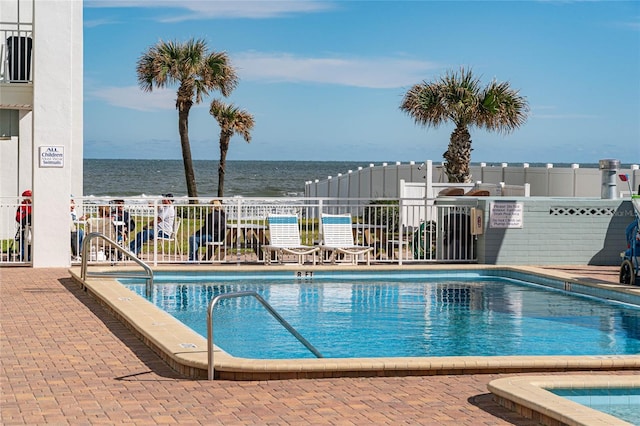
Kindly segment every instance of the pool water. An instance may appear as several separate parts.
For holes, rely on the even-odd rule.
[[[613,303],[499,277],[466,279],[404,278],[393,277],[359,280],[352,275],[339,275],[302,281],[288,278],[247,278],[190,283],[155,283],[151,301],[206,338],[207,333],[206,314],[209,301],[219,294],[241,291],[256,291],[288,322],[327,358],[373,357],[482,356],[517,355],[628,355],[640,353],[640,307]],[[312,354],[280,325],[254,297],[223,299],[214,310],[214,336],[215,344],[233,356],[251,358],[314,358]],[[132,290],[144,296],[144,284],[128,284]]]
[[[626,421],[636,426],[640,426],[640,388],[603,388],[563,389],[548,389],[554,394],[599,411],[609,414]]]

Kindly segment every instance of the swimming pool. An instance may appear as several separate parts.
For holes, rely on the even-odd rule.
[[[575,296],[576,288],[560,281],[529,277],[525,274],[507,274],[503,276],[480,272],[438,272],[395,271],[374,273],[327,272],[304,275],[288,272],[215,274],[211,275],[175,273],[157,274],[152,301],[200,334],[206,336],[206,309],[211,298],[222,293],[251,290],[257,291],[290,323],[327,358],[455,356],[542,355],[632,355],[640,353],[640,308],[629,303],[609,303],[594,297]],[[214,312],[215,344],[235,357],[272,359],[314,357],[306,349],[273,320],[253,298],[224,300]],[[144,285],[122,280],[140,295],[144,294]]]
[[[526,418],[535,419],[542,424],[619,425],[638,424],[640,404],[638,392],[640,388],[640,378],[634,371],[627,375],[614,375],[591,372],[587,375],[582,374],[557,374],[540,376],[528,375],[502,377],[491,381],[487,386],[497,403],[508,409],[523,414]]]
[[[549,389],[553,394],[557,395],[593,409],[609,414],[626,421],[636,426],[640,426],[640,387],[632,388],[608,388],[565,388]]]

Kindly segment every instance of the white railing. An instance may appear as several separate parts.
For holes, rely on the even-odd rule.
[[[33,35],[33,14],[34,4],[33,0],[9,0],[1,2],[0,11],[0,83],[16,82],[23,83],[32,81]]]
[[[31,240],[31,230],[26,221],[22,223],[18,222],[17,212],[18,208],[26,206],[22,203],[23,198],[19,197],[1,197],[0,202],[0,264],[6,263],[17,264],[30,264]]]
[[[209,199],[190,200],[186,198],[173,199],[176,221],[174,225],[175,232],[160,239],[154,222],[162,201],[136,198],[125,198],[120,214],[114,200],[100,200],[76,197],[76,222],[69,219],[70,243],[72,248],[72,263],[80,263],[84,236],[92,232],[99,232],[116,241],[123,247],[139,253],[140,260],[155,265],[165,263],[264,263],[262,246],[269,243],[269,230],[265,219],[268,213],[285,213],[298,215],[302,242],[306,245],[319,245],[322,241],[320,218],[322,213],[351,215],[353,222],[353,232],[356,244],[374,247],[375,262],[399,264],[417,262],[470,262],[475,260],[475,240],[470,233],[470,212],[478,200],[469,197],[468,205],[448,205],[443,201],[425,205],[425,199],[380,199],[376,200],[321,198],[285,199],[263,198],[227,198],[221,200],[227,223],[224,229],[205,230],[205,233],[219,235],[219,241],[208,244],[202,240],[196,249],[197,235],[205,225],[207,216],[214,207]],[[27,263],[28,259],[18,256],[25,242],[14,236],[22,235],[21,228],[15,221],[15,213],[22,200],[18,198],[1,198],[0,203],[0,236],[1,246],[0,265]],[[89,252],[89,263],[126,264],[130,259],[105,244],[103,240],[95,240]],[[143,242],[142,235],[149,229],[156,230],[154,238]],[[284,258],[285,262],[296,261],[292,258]]]
[[[24,83],[32,81],[33,43],[31,24],[17,24],[9,25],[5,23],[0,23],[0,82],[11,83]]]

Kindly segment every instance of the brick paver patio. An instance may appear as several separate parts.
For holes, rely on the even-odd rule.
[[[181,378],[71,280],[66,269],[0,268],[0,303],[0,423],[5,425],[28,424],[154,424],[297,425],[359,425],[382,424],[461,425],[532,425],[537,424],[494,404],[486,386],[491,380],[507,375],[479,375],[376,378],[350,378],[254,382],[196,381]]]

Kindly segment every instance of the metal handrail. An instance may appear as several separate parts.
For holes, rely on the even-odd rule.
[[[252,296],[256,298],[278,322],[282,325],[300,342],[318,358],[323,358],[322,354],[283,318],[277,313],[270,304],[255,291],[243,291],[241,292],[226,293],[213,297],[209,304],[207,319],[207,334],[208,356],[208,380],[214,380],[215,371],[214,366],[214,358],[213,315],[213,310],[215,306],[220,300],[248,296]]]
[[[148,265],[131,253],[122,247],[115,241],[98,232],[94,232],[89,234],[84,238],[82,251],[81,270],[81,277],[83,281],[89,276],[112,276],[122,278],[140,278],[140,274],[130,273],[119,271],[109,273],[99,272],[89,272],[87,268],[90,246],[90,242],[95,238],[100,238],[108,243],[117,251],[127,256],[133,261],[142,267],[146,273],[145,277],[146,286],[145,288],[147,297],[152,294],[153,282],[153,271]]]

